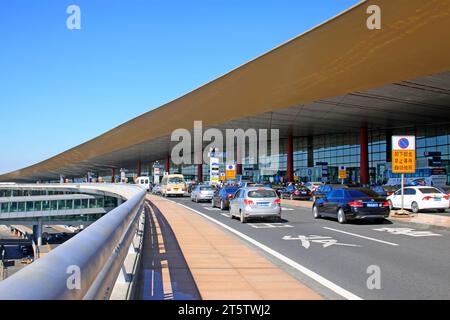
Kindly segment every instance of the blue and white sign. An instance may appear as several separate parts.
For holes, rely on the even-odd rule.
[[[393,136],[392,139],[392,150],[394,150],[415,151],[416,148],[415,143],[415,136]]]

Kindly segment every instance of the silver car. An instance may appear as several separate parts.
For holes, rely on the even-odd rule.
[[[211,201],[214,195],[215,191],[213,187],[209,185],[198,185],[192,190],[191,195],[191,200],[197,202],[197,203],[201,201]]]
[[[248,188],[243,188],[239,189],[231,200],[229,210],[231,218],[238,217],[242,223],[246,223],[249,218],[272,218],[277,221],[281,221],[281,202],[275,190],[270,188],[258,187],[250,187]]]

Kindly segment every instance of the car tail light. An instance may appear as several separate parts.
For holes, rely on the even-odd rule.
[[[389,201],[384,201],[386,202],[383,202],[382,206],[385,207],[389,207],[390,205]]]
[[[363,203],[358,201],[351,201],[353,202],[348,202],[348,205],[352,207],[363,207]]]
[[[229,199],[230,199],[234,196],[232,194],[228,194],[227,197]]]
[[[446,196],[445,194],[443,198],[446,200],[449,200],[450,199],[450,195],[447,194]]]
[[[426,196],[421,200],[430,200],[434,198],[431,196]]]
[[[248,199],[244,199],[244,204],[247,205],[253,205],[254,204],[253,201]]]
[[[276,204],[281,204],[281,200],[279,199],[277,199],[273,202]]]
[[[167,191],[172,191],[171,188],[167,188]]]

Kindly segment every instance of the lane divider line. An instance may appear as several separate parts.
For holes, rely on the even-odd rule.
[[[248,236],[232,228],[227,225],[216,220],[203,213],[196,210],[180,203],[174,202],[179,205],[205,218],[238,236],[259,248],[269,254],[285,263],[300,272],[327,288],[339,295],[348,300],[363,300],[362,298],[352,293],[305,267],[276,251]]]
[[[385,241],[377,239],[364,236],[348,232],[340,230],[327,227],[322,227],[325,229],[333,231],[338,232],[356,237],[381,243],[393,246],[399,246],[398,244]]]

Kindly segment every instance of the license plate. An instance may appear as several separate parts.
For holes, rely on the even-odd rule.
[[[379,207],[379,204],[377,203],[369,203],[368,202],[367,207]]]
[[[259,201],[258,206],[265,207],[269,206],[270,203],[268,202],[260,202]]]
[[[300,192],[303,194],[307,194],[307,192],[305,191]]]
[[[441,201],[441,198],[434,198],[434,201]]]

